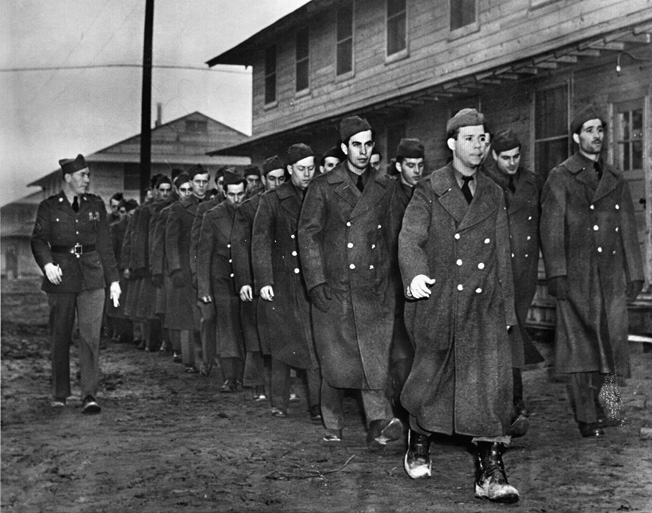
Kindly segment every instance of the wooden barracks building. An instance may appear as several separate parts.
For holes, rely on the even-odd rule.
[[[339,120],[354,113],[366,117],[375,129],[385,165],[389,162],[401,137],[417,137],[425,144],[427,165],[432,170],[444,165],[450,156],[445,144],[445,122],[461,107],[478,107],[487,117],[492,131],[510,127],[517,132],[523,145],[523,164],[543,176],[575,150],[568,129],[573,112],[593,101],[608,117],[607,151],[609,161],[624,171],[630,183],[636,210],[647,281],[643,296],[632,307],[633,330],[652,334],[652,201],[652,1],[643,0],[313,0],[233,48],[209,60],[208,65],[240,65],[253,67],[253,136],[247,141],[208,153],[212,155],[249,156],[256,165],[272,154],[283,155],[290,144],[304,141],[319,153],[337,143]],[[532,310],[530,322],[549,326],[555,310],[542,292],[535,301],[541,308]]]

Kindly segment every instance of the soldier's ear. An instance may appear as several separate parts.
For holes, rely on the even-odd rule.
[[[579,134],[575,133],[572,136],[573,139],[575,143],[579,145]]]
[[[498,156],[494,150],[492,150],[492,155],[494,160],[497,161],[498,161]]]
[[[343,143],[341,143],[341,149],[344,154],[348,156],[348,146]]]
[[[447,139],[447,144],[448,148],[452,151],[455,151],[456,141],[456,139],[451,137]]]
[[[395,167],[397,172],[400,173],[402,172],[401,164],[397,161],[396,163],[395,161]]]

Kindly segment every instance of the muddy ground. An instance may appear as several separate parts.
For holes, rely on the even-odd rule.
[[[491,512],[512,510],[526,512],[652,512],[652,440],[643,436],[652,425],[652,354],[633,344],[633,377],[620,387],[624,426],[608,430],[606,439],[582,440],[574,424],[563,381],[554,379],[547,363],[524,372],[527,402],[533,411],[531,432],[513,442],[505,458],[509,478],[522,494],[517,505],[492,504],[473,498],[473,460],[462,441],[441,438],[432,447],[434,470],[431,481],[412,481],[402,469],[404,443],[378,454],[367,452],[360,408],[354,396],[346,398],[347,422],[343,443],[328,445],[321,441],[321,427],[308,420],[305,392],[298,388],[302,401],[292,405],[289,419],[271,418],[268,405],[254,402],[248,389],[232,395],[219,393],[219,371],[207,378],[182,373],[182,367],[163,354],[139,352],[133,345],[111,344],[101,352],[102,386],[98,399],[104,411],[98,416],[81,415],[77,383],[67,408],[53,411],[50,406],[46,302],[34,279],[2,283],[2,486],[1,507],[3,512],[261,512]],[[538,347],[550,362],[551,343],[539,340]]]

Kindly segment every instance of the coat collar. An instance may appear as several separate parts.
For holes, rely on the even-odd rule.
[[[380,199],[386,194],[387,188],[387,178],[378,174],[374,168],[368,167],[365,172],[369,173],[364,191],[361,193],[352,181],[347,170],[345,161],[328,173],[326,178],[329,184],[332,184],[335,188],[335,192],[353,207],[350,218],[354,218],[364,213],[375,206]]]
[[[525,168],[520,167],[515,177],[516,193],[512,194],[508,189],[509,181],[509,176],[502,172],[494,161],[483,165],[482,171],[501,187],[505,195],[509,213],[514,213],[530,205],[533,197],[539,195],[539,190],[540,186],[537,182],[537,178],[535,174]]]
[[[215,213],[215,222],[219,231],[221,232],[226,239],[230,241],[235,215],[236,207],[227,200],[225,200],[211,210]]]
[[[289,181],[276,188],[275,191],[280,201],[281,207],[289,213],[293,219],[298,219],[301,209],[302,201],[296,188],[291,181]]]
[[[90,202],[89,195],[85,194],[78,196],[79,206],[79,212],[75,212],[72,208],[71,204],[68,200],[63,190],[61,190],[59,194],[55,195],[56,201],[56,206],[61,212],[74,217],[78,215]]]
[[[602,178],[599,182],[590,160],[578,153],[575,154],[565,161],[564,165],[569,172],[578,180],[590,187],[593,191],[592,201],[596,201],[612,192],[618,186],[619,180],[619,172],[607,163],[602,162],[603,168],[603,173]]]

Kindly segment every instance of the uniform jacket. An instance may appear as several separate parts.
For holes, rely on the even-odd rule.
[[[430,298],[407,301],[405,309],[406,325],[415,345],[414,363],[401,395],[401,403],[418,421],[420,426],[429,431],[477,436],[499,436],[505,434],[509,424],[512,406],[511,351],[506,326],[516,324],[507,217],[502,190],[484,174],[476,172],[476,191],[471,205],[467,203],[455,178],[453,168],[450,163],[419,182],[405,213],[399,239],[399,262],[406,291],[415,276],[423,274],[435,279]]]
[[[135,211],[131,233],[131,256],[129,268],[138,271],[143,271],[147,274],[149,267],[149,231],[150,209],[151,201],[150,201],[139,206]]]
[[[202,201],[199,205],[196,211],[191,230],[190,241],[190,269],[193,281],[196,285],[197,265],[197,254],[202,221],[206,212],[218,205],[221,201],[218,196],[216,196],[209,200]]]
[[[627,339],[628,320],[625,290],[627,282],[644,279],[633,206],[628,185],[621,172],[605,164],[602,178],[599,182],[591,161],[576,153],[551,171],[543,190],[541,228],[543,254],[548,278],[566,276],[568,281],[568,300],[557,301],[557,322],[555,354],[557,372],[582,372],[587,371],[616,372],[628,377],[630,371],[629,366]]]
[[[162,274],[167,275],[167,263],[165,250],[167,221],[170,213],[172,204],[178,201],[178,197],[167,200],[158,213],[150,222],[150,269],[152,275]]]
[[[509,336],[512,343],[512,362],[514,367],[520,368],[527,364],[540,363],[543,359],[531,340],[525,328],[528,310],[535,295],[538,279],[539,245],[539,222],[541,206],[541,193],[543,186],[543,181],[538,175],[524,168],[519,168],[515,176],[515,194],[508,188],[509,177],[499,169],[494,160],[484,168],[484,172],[503,189],[507,210],[510,236],[511,258],[514,281],[515,307],[519,325],[511,330]]]
[[[328,283],[333,293],[330,310],[326,313],[312,308],[314,336],[324,379],[333,387],[368,389],[383,389],[386,383],[393,326],[395,298],[390,281],[391,252],[398,230],[392,223],[391,206],[397,183],[369,168],[365,172],[370,173],[365,189],[361,194],[348,174],[345,161],[329,173],[315,177],[306,193],[299,222],[298,230],[301,264],[308,291],[321,283]]]
[[[80,207],[76,214],[63,191],[39,203],[36,220],[31,239],[32,252],[39,267],[43,270],[46,264],[53,263],[60,266],[62,273],[62,283],[54,286],[45,276],[42,285],[42,290],[48,293],[71,293],[101,288],[120,280],[113,251],[109,230],[105,205],[99,196],[87,193],[79,197]],[[79,258],[75,254],[51,252],[51,246],[74,246],[75,244],[88,245],[95,245],[96,250],[82,254]]]
[[[262,286],[271,285],[274,291],[273,301],[260,300],[259,308],[265,310],[265,318],[270,332],[271,356],[297,368],[318,368],[311,323],[311,305],[300,266],[297,230],[302,201],[296,188],[290,181],[271,191],[263,194],[254,222],[252,239],[253,269],[255,288],[258,295]]]

